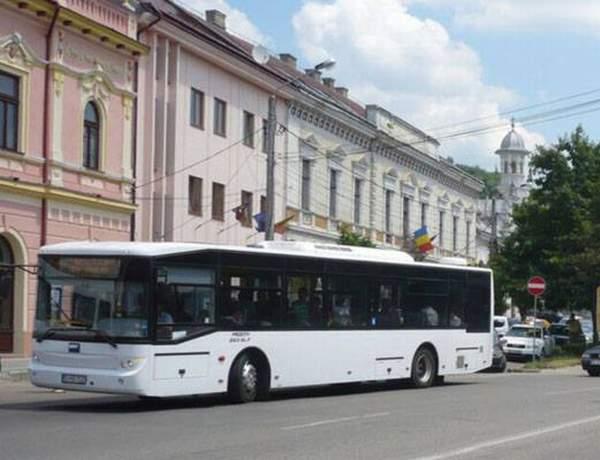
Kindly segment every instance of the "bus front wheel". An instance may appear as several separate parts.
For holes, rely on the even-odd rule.
[[[233,365],[230,373],[228,389],[228,394],[231,401],[237,403],[242,403],[251,402],[257,399],[259,382],[258,367],[248,354],[244,353],[237,358]]]
[[[416,388],[424,388],[429,387],[436,381],[437,375],[437,366],[435,357],[432,351],[426,347],[421,347],[416,352],[412,362],[411,381]]]

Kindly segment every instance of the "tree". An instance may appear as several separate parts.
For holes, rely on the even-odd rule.
[[[512,210],[515,229],[504,241],[498,253],[492,256],[490,263],[496,274],[497,301],[508,293],[518,305],[529,305],[532,301],[525,288],[527,279],[536,273],[546,279],[547,289],[544,295],[546,307],[552,309],[592,308],[593,290],[600,279],[600,162],[600,145],[589,140],[582,128],[578,127],[571,135],[559,139],[558,143],[547,148],[539,147],[530,162],[535,179],[535,186],[526,200]]]
[[[372,248],[376,246],[370,239],[352,231],[350,227],[346,224],[342,224],[339,229],[340,233],[340,236],[338,240],[338,244],[343,245],[355,246],[370,247]]]
[[[457,164],[457,167],[461,169],[467,173],[479,179],[484,182],[484,187],[481,193],[481,198],[488,198],[493,196],[497,194],[498,190],[498,185],[500,181],[500,175],[497,171],[493,172],[486,171],[478,166],[472,166]]]

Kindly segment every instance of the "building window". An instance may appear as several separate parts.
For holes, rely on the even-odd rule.
[[[443,248],[444,242],[444,224],[445,212],[440,210],[439,215],[439,236],[438,234],[439,240],[438,238],[440,248]]]
[[[225,195],[225,185],[219,183],[213,182],[212,187],[212,219],[220,221],[224,221]]]
[[[472,222],[468,221],[466,223],[466,256],[468,257],[470,253],[470,249],[471,229],[471,223]]]
[[[354,181],[354,224],[360,225],[361,219],[361,203],[362,183],[362,179],[355,178]]]
[[[427,225],[427,204],[425,203],[421,203],[421,227],[423,227]]]
[[[329,214],[330,218],[335,219],[337,216],[337,196],[338,180],[338,176],[339,172],[335,169],[331,169],[330,172],[329,197]]]
[[[391,207],[392,203],[393,193],[391,190],[385,190],[385,231],[388,235],[392,232],[391,227]]]
[[[410,198],[408,197],[404,197],[403,200],[403,210],[402,208],[403,216],[403,236],[406,238],[410,236],[409,234],[410,230]]]
[[[264,119],[262,121],[262,151],[263,153],[267,153],[268,149],[268,120]]]
[[[83,156],[83,163],[86,168],[97,170],[99,169],[99,159],[100,141],[99,136],[100,130],[100,126],[98,110],[95,103],[89,101],[85,107],[84,118]]]
[[[191,89],[190,114],[190,125],[200,129],[204,129],[204,93],[194,88]]]
[[[246,191],[241,191],[241,203],[242,207],[243,217],[241,221],[242,226],[247,227],[252,227],[252,215],[253,193]]]
[[[265,213],[267,208],[267,203],[266,196],[262,195],[260,197],[260,213]]]
[[[193,176],[189,176],[188,189],[188,213],[191,215],[202,216],[202,178],[197,177]]]
[[[454,252],[458,251],[457,250],[457,244],[458,224],[458,220],[459,220],[458,216],[453,216],[453,238],[452,247]]]
[[[16,151],[18,142],[18,119],[19,97],[19,79],[6,73],[0,72],[0,148],[10,150]]]
[[[301,203],[301,208],[306,211],[310,210],[310,193],[311,171],[311,164],[310,160],[302,160],[302,168]]]
[[[215,97],[214,102],[214,134],[224,137],[226,136],[226,116],[227,106],[225,102]]]
[[[251,148],[254,148],[254,140],[255,122],[254,120],[255,118],[253,114],[245,111],[243,113],[243,135],[244,137],[243,144]]]

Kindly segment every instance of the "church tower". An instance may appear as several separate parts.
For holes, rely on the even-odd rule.
[[[514,118],[511,123],[511,129],[502,140],[500,148],[495,152],[500,158],[500,166],[501,180],[499,186],[499,191],[505,200],[512,201],[520,201],[528,195],[527,184],[527,159],[529,152],[525,147],[524,141],[522,137],[515,129]]]
[[[502,140],[500,147],[495,153],[499,156],[500,162],[500,182],[498,188],[500,198],[497,202],[498,224],[498,233],[502,235],[510,232],[512,208],[515,204],[520,202],[529,195],[529,185],[527,181],[527,158],[530,152],[526,149],[523,138],[515,129],[514,118],[511,122],[511,129]]]

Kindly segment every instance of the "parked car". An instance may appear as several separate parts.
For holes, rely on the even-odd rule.
[[[581,364],[583,369],[588,372],[589,375],[595,377],[600,376],[600,346],[597,345],[587,350],[582,354],[581,359]]]
[[[554,340],[547,330],[540,327],[535,327],[531,325],[522,324],[511,327],[505,337],[506,341],[503,346],[503,350],[507,358],[530,358],[534,357],[538,358],[552,354],[554,347]]]
[[[494,328],[499,338],[500,338],[504,337],[510,328],[508,318],[504,316],[494,316]]]
[[[566,324],[554,323],[550,325],[549,331],[550,335],[554,338],[555,344],[559,346],[562,346],[569,343],[570,339],[568,328]]]
[[[580,323],[582,331],[582,335],[580,339],[574,341],[577,342],[581,342],[585,341],[585,343],[589,345],[593,342],[593,324],[592,320],[587,319],[583,319],[579,316],[575,317]],[[567,335],[569,335],[568,330],[568,325],[569,317],[565,317],[557,324],[565,325],[567,328]],[[570,338],[569,342],[574,342],[573,338]]]
[[[582,330],[585,336],[585,338],[586,344],[590,345],[593,341],[593,324],[592,320],[586,319],[584,319],[579,322],[581,322]]]

